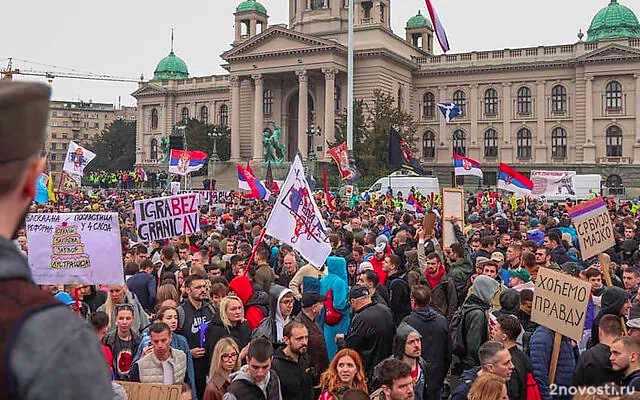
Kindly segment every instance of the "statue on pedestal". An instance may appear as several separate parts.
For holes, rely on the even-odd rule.
[[[168,163],[169,161],[171,149],[170,148],[170,142],[168,137],[164,137],[160,139],[160,146],[159,144],[161,155],[162,155],[161,162],[162,163]]]
[[[263,132],[262,137],[264,160],[264,164],[268,164],[270,162],[277,167],[283,165],[286,154],[286,146],[281,142],[282,130],[278,123],[272,121],[274,128],[273,133],[270,128],[266,128]]]

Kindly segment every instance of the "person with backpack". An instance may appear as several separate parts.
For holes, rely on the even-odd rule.
[[[510,400],[528,399],[527,393],[529,389],[539,392],[533,376],[533,369],[530,358],[521,350],[516,346],[516,341],[522,330],[519,320],[514,315],[503,315],[498,317],[496,324],[493,327],[492,340],[502,343],[509,350],[514,368],[510,378],[506,383],[508,395]],[[529,387],[529,383],[536,388]]]
[[[406,275],[401,271],[402,267],[400,255],[390,254],[385,256],[383,264],[383,269],[387,275],[387,279],[385,283],[389,293],[389,304],[392,312],[395,325],[398,326],[404,317],[405,317],[411,312],[410,303],[410,290]]]
[[[338,350],[336,342],[336,335],[347,333],[351,320],[349,312],[349,304],[347,299],[348,291],[346,259],[340,257],[328,257],[326,262],[328,274],[320,280],[320,295],[325,296],[324,307],[324,311],[320,314],[318,322],[323,329],[324,336],[329,360],[332,360]]]

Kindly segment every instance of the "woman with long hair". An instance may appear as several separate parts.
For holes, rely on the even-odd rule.
[[[236,296],[227,296],[221,300],[219,312],[215,315],[213,320],[208,324],[205,335],[205,343],[210,355],[218,341],[225,337],[232,337],[241,349],[248,345],[251,339],[251,330],[248,323],[244,317],[244,307],[240,298]]]
[[[318,400],[341,400],[344,392],[350,389],[356,389],[368,392],[363,366],[359,354],[354,350],[346,348],[337,352],[328,369],[320,376],[320,384],[321,394]]]
[[[121,304],[127,304],[131,306],[134,316],[133,322],[131,326],[131,330],[138,333],[149,324],[149,320],[148,316],[140,303],[134,293],[130,292],[126,285],[110,285],[106,302],[101,306],[99,307],[97,311],[104,311],[109,317],[109,324],[108,329],[110,333],[116,330],[115,324],[117,311],[117,306]]]
[[[166,283],[159,286],[157,290],[157,294],[156,296],[157,302],[156,307],[160,308],[162,303],[167,300],[173,300],[177,306],[180,302],[180,295],[175,285],[168,283]]]
[[[482,373],[473,383],[469,391],[467,399],[472,400],[508,400],[508,396],[505,381],[503,378],[495,374],[489,373]]]
[[[231,382],[229,375],[234,372],[240,370],[240,350],[235,340],[230,337],[224,337],[217,342],[213,350],[210,369],[208,374],[209,378],[204,394],[203,400],[221,400]]]

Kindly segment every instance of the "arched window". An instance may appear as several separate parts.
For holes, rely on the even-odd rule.
[[[453,148],[455,153],[459,155],[466,155],[466,137],[465,133],[461,130],[457,130],[453,132]]]
[[[435,153],[436,145],[435,134],[430,131],[426,131],[423,136],[423,157],[431,159],[435,158]]]
[[[158,112],[156,108],[153,108],[151,111],[151,128],[152,130],[156,130],[158,127],[158,120],[159,120],[158,116]]]
[[[606,132],[606,153],[607,157],[622,157],[622,139],[622,131],[619,127],[614,125],[609,127]]]
[[[181,117],[182,122],[187,122],[189,119],[189,110],[187,107],[183,107],[181,113],[182,119]]]
[[[485,104],[484,107],[485,115],[490,116],[494,116],[498,114],[498,94],[496,90],[492,88],[485,90],[484,100]]]
[[[606,106],[607,110],[613,111],[622,110],[622,87],[620,83],[616,81],[612,81],[607,84],[606,89]]]
[[[619,175],[613,174],[608,176],[605,182],[605,185],[608,189],[610,195],[624,195],[624,188],[622,179]]]
[[[458,90],[454,92],[453,97],[453,103],[458,107],[460,114],[461,118],[462,117],[466,115],[466,96],[465,92],[461,90]]]
[[[336,84],[334,90],[334,108],[336,111],[340,111],[341,109],[341,88],[340,86]]]
[[[426,92],[423,97],[423,118],[426,119],[433,119],[435,115],[435,98],[434,94],[430,92]]]
[[[320,9],[325,7],[325,0],[311,0],[311,9],[314,10]]]
[[[517,155],[518,159],[530,159],[532,154],[532,135],[531,131],[527,128],[523,128],[518,131],[517,136]]]
[[[527,87],[522,87],[518,89],[517,96],[517,111],[519,115],[530,115],[532,111],[532,103],[531,90]]]
[[[488,129],[484,135],[484,154],[485,158],[496,158],[498,155],[498,136],[497,132],[493,129]]]
[[[563,113],[567,111],[567,94],[566,89],[563,85],[558,85],[552,88],[552,113]]]
[[[151,141],[151,145],[150,158],[153,160],[157,160],[158,158],[158,144],[157,139],[152,139]]]
[[[562,159],[566,158],[567,154],[567,135],[566,131],[562,128],[558,127],[552,131],[552,158],[558,159]]]
[[[208,123],[209,117],[209,111],[207,106],[202,106],[200,110],[200,121],[203,123]]]
[[[263,114],[268,115],[272,114],[273,109],[273,105],[274,99],[272,90],[268,89],[263,92]]]
[[[224,104],[220,106],[219,113],[219,125],[224,127],[228,126],[229,119],[229,115],[228,106]]]

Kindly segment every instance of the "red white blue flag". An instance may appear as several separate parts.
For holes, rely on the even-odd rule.
[[[435,9],[431,3],[431,0],[425,0],[432,23],[434,27],[437,38],[442,49],[445,53],[450,50],[448,39],[443,25]]]
[[[453,154],[454,159],[455,175],[458,176],[462,176],[467,175],[476,176],[483,179],[483,173],[480,165],[477,161],[457,154]]]
[[[201,151],[190,151],[171,149],[170,157],[169,170],[170,173],[181,175],[185,175],[198,170],[204,166],[206,162],[207,154]]]
[[[533,188],[533,182],[527,177],[504,163],[500,163],[499,174],[498,179],[497,188],[520,194],[530,195]]]
[[[272,193],[255,177],[251,168],[249,167],[246,169],[237,164],[239,189],[247,190],[251,191],[251,196],[257,199],[268,199]]]

